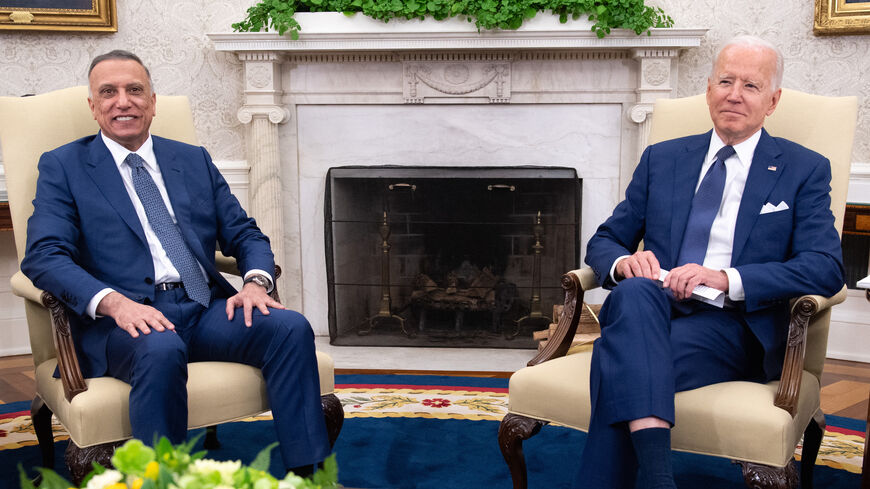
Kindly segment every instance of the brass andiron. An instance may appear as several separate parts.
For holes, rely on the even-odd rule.
[[[358,335],[368,335],[376,325],[385,322],[398,322],[403,333],[407,336],[412,336],[405,328],[405,319],[392,313],[391,306],[390,277],[390,246],[389,239],[391,232],[386,211],[384,211],[382,221],[379,227],[380,235],[382,239],[381,248],[381,295],[379,311],[373,316],[363,321],[358,329]]]
[[[530,310],[529,314],[517,320],[515,330],[508,338],[516,337],[519,333],[523,324],[528,321],[541,322],[546,321],[546,324],[553,322],[551,318],[543,315],[541,304],[541,257],[544,247],[541,242],[543,231],[541,212],[538,211],[533,229],[535,240],[535,244],[533,245],[534,255],[532,285],[532,296],[530,300]]]

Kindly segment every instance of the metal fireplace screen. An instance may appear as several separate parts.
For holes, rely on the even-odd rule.
[[[578,266],[581,184],[574,169],[538,167],[483,168],[341,167],[330,169],[327,176],[325,212],[330,339],[335,345],[489,347],[533,348],[532,332],[549,327],[553,305],[563,303],[560,275]]]

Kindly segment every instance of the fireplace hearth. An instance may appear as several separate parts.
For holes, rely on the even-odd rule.
[[[553,167],[341,167],[330,169],[327,175],[325,211],[330,341],[335,345],[495,347],[533,348],[532,332],[549,326],[552,306],[563,301],[556,276],[577,266],[579,254],[581,183],[574,169]]]

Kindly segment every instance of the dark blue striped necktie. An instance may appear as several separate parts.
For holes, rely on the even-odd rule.
[[[678,259],[678,266],[690,263],[703,264],[707,250],[712,223],[721,206],[727,171],[725,161],[736,152],[732,146],[725,146],[717,152],[715,160],[708,171],[694,196]]]
[[[185,242],[178,227],[173,221],[162,197],[154,181],[144,165],[144,160],[135,153],[130,153],[124,160],[132,169],[132,179],[135,190],[143,206],[149,222],[171,262],[179,273],[188,297],[207,308],[210,301],[210,290],[198,263]]]

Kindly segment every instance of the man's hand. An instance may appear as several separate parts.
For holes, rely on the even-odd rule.
[[[619,261],[616,267],[616,271],[617,279],[640,277],[648,278],[654,280],[658,280],[660,272],[660,266],[658,261],[654,254],[650,251],[638,251],[632,255]]]
[[[278,302],[272,299],[267,293],[265,288],[252,282],[244,284],[242,291],[235,295],[227,299],[226,306],[227,319],[232,321],[237,307],[242,307],[246,326],[249,327],[252,325],[252,312],[255,307],[264,315],[270,315],[268,307],[279,309],[285,309],[285,307]]]
[[[726,273],[721,270],[715,270],[696,264],[687,264],[671,270],[663,282],[663,287],[671,289],[675,299],[682,300],[690,298],[694,289],[698,285],[704,285],[724,292],[728,292],[729,281]]]
[[[149,334],[152,328],[157,331],[174,330],[175,326],[158,310],[150,306],[138,303],[118,292],[114,291],[106,295],[99,303],[96,309],[97,314],[112,317],[120,328],[126,331],[134,338],[138,337],[140,333]]]

